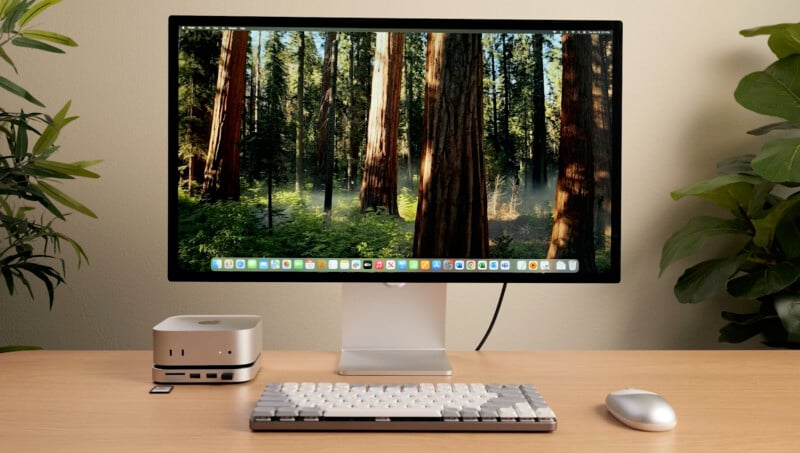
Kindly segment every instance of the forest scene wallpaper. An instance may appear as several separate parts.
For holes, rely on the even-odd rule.
[[[619,178],[611,123],[613,116],[613,39],[608,33],[447,33],[250,29],[181,27],[178,32],[177,66],[172,77],[177,133],[170,160],[177,192],[178,258],[182,270],[207,271],[214,257],[371,258],[437,258],[578,259],[581,273],[601,274],[609,269],[613,201],[618,199],[613,178]]]

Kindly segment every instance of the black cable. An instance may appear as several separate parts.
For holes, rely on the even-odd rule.
[[[499,312],[501,308],[508,282],[503,282],[501,290],[494,313],[486,332],[482,339],[475,349],[475,351],[480,351],[483,345],[486,341],[491,333],[498,316]]]

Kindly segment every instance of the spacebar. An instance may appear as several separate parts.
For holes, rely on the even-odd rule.
[[[433,408],[383,408],[379,407],[365,408],[354,407],[356,408],[329,408],[324,411],[324,418],[344,418],[363,417],[386,418],[441,418],[441,410]]]

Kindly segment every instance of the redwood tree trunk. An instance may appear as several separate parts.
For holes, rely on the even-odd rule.
[[[362,212],[384,207],[389,215],[398,215],[397,197],[398,145],[398,136],[400,101],[400,93],[402,77],[404,37],[402,33],[389,33],[383,32],[376,35],[375,62],[373,72],[371,102],[369,111],[368,136],[363,179],[360,192],[360,204]]]
[[[203,189],[203,197],[213,201],[225,199],[238,200],[240,195],[239,172],[239,144],[245,86],[246,55],[248,36],[247,31],[224,31],[222,35],[221,55],[220,55],[212,122]]]
[[[331,110],[333,103],[333,91],[332,82],[336,75],[333,63],[334,49],[336,34],[335,32],[327,32],[326,36],[322,74],[321,88],[322,96],[318,117],[316,141],[316,163],[314,175],[314,189],[321,189],[325,186],[325,182],[327,177],[327,155],[330,138],[329,129],[334,126],[330,124],[331,114]]]
[[[434,33],[429,36],[427,57],[423,141],[423,153],[421,163],[418,207],[416,219],[413,253],[418,257],[488,257],[488,225],[483,147],[483,121],[482,90],[483,72],[481,36],[477,34],[452,34]]]
[[[547,259],[570,258],[579,260],[581,272],[595,272],[595,252],[593,235],[594,203],[594,164],[592,140],[594,128],[592,93],[592,43],[589,35],[563,35],[562,40],[563,58],[563,88],[561,112],[561,144],[559,154],[559,172],[555,201],[554,220]]]

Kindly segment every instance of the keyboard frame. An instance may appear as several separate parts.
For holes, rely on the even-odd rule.
[[[285,417],[269,411],[256,413],[259,406],[258,403],[249,418],[249,426],[252,431],[342,431],[355,432],[364,431],[403,432],[524,432],[539,433],[554,432],[557,428],[557,419],[553,413],[552,418],[548,417],[506,419],[500,418],[483,419],[481,418],[464,420],[441,416],[406,417],[372,416],[335,417],[313,416],[306,417],[299,415]],[[269,393],[272,397],[286,395],[282,390],[278,390],[275,386],[281,386],[285,383],[268,383],[262,395]],[[545,405],[552,415],[552,411],[534,386],[530,386],[535,394],[534,398],[540,400],[537,406]],[[363,388],[365,384],[353,384]],[[291,383],[296,388],[298,383]]]

